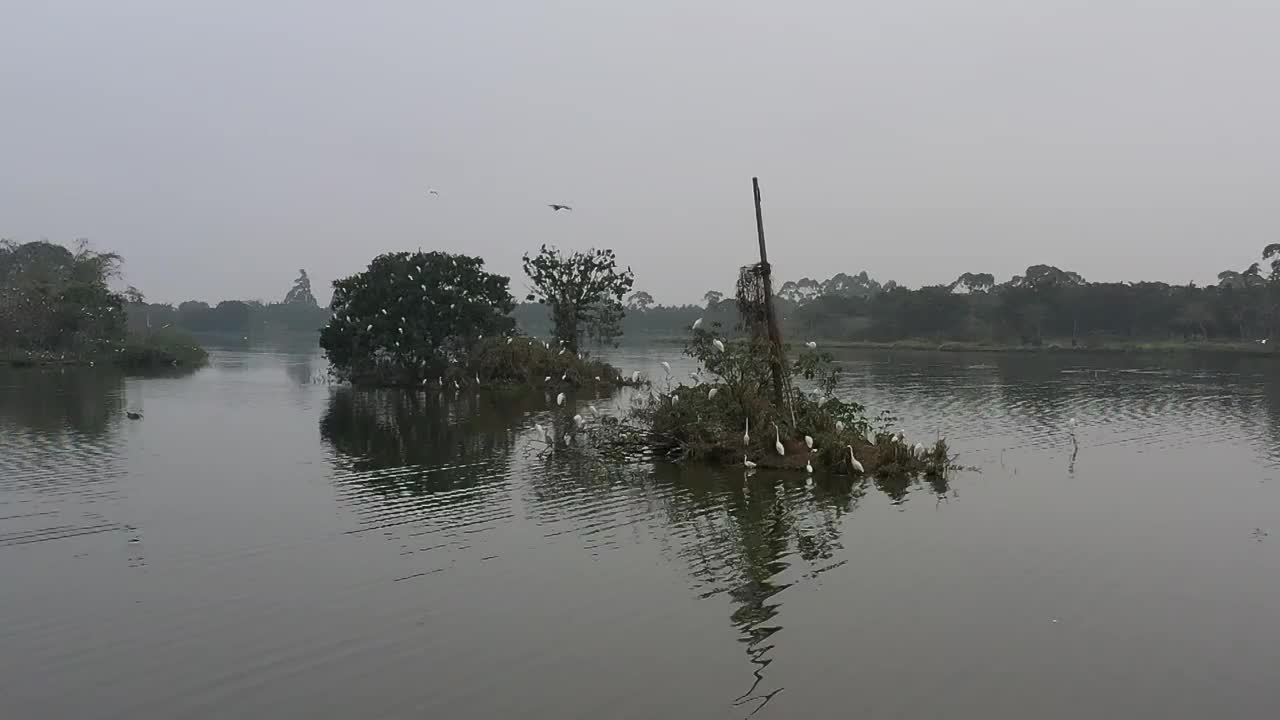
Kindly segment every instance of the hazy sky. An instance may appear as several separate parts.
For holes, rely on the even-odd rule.
[[[67,241],[82,236],[125,255],[127,279],[156,301],[234,297],[280,299],[300,266],[309,270],[322,301],[333,278],[360,270],[378,252],[419,248],[478,254],[522,291],[519,255],[546,242],[569,248],[612,246],[660,302],[694,301],[710,288],[727,290],[756,251],[749,177],[761,176],[772,259],[782,279],[862,271],[910,285],[948,281],[963,271],[992,271],[1000,281],[1034,263],[1054,263],[1095,280],[1211,281],[1222,267],[1244,268],[1280,236],[1280,91],[1280,3],[1263,0],[871,0],[379,1],[0,0],[0,237]],[[547,202],[572,203],[574,213],[552,213]]]

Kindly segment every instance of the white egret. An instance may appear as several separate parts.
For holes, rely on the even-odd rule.
[[[601,382],[601,377],[599,376],[595,376],[594,379],[595,382]]]
[[[805,346],[810,349],[816,349],[817,347],[817,343],[813,341],[805,342]]]
[[[597,408],[593,404],[589,404],[588,408],[590,413],[591,412],[593,416],[599,416],[599,412]]]
[[[855,458],[853,449],[851,445],[847,445],[850,457],[850,464],[851,470],[861,473],[865,472],[863,465]]]
[[[453,384],[456,390],[460,390],[460,386],[456,380],[455,381],[454,379]]]
[[[672,394],[672,399],[671,401],[673,405],[679,401],[679,397],[680,396]]]
[[[838,433],[844,431],[845,427],[844,423],[841,421],[836,421],[835,425],[835,429],[836,429]]]
[[[563,373],[562,376],[561,380],[563,381],[567,381],[567,371]]]
[[[812,450],[813,448],[814,441],[811,436],[806,434],[804,437],[805,443],[808,449]]]
[[[480,378],[478,374],[478,372],[475,377],[475,381],[477,386],[481,384]]]
[[[806,469],[807,473],[812,474],[814,470],[810,460],[806,459]],[[810,479],[810,485],[812,482]]]
[[[775,427],[775,451],[781,456],[785,455],[785,448],[780,439],[780,432],[778,426],[775,421],[774,425]]]
[[[366,332],[368,332],[372,331],[373,327],[372,323],[366,326]]]
[[[717,351],[724,352],[725,346],[723,342],[718,339],[714,339],[712,342]]]
[[[580,428],[585,425],[585,420],[581,414],[576,414],[573,418],[574,423]]]
[[[692,330],[696,330],[700,328],[700,327],[703,322],[703,318],[699,318],[692,324]]]
[[[565,349],[561,348],[557,354],[557,356],[563,355],[565,353]]]
[[[916,443],[913,447],[913,455],[917,457],[923,457],[925,453],[925,447],[920,443]]]
[[[708,399],[710,400],[715,398],[718,393],[718,388],[711,388],[708,393]]]
[[[562,392],[557,395],[556,401],[558,406],[562,406],[564,404],[566,397],[565,393]]]
[[[661,364],[665,371],[669,375],[671,371],[671,365],[666,361],[662,361]]]
[[[550,376],[546,376],[544,379],[544,383],[548,383],[551,381],[552,377]]]
[[[506,344],[510,345],[513,341],[513,338],[509,337],[506,340]]]
[[[750,441],[749,430],[749,417],[747,417],[744,432],[743,438],[744,446],[749,445]]]
[[[388,314],[387,310],[384,308],[382,310],[381,308],[381,313],[385,316],[389,315]]]
[[[749,469],[753,469],[757,467],[757,463],[749,460],[745,454],[744,456],[743,463],[745,468]]]

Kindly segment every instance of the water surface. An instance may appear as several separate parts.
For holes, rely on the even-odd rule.
[[[1280,365],[1246,358],[1142,359],[850,352],[841,394],[898,415],[894,424],[913,436],[944,434],[969,470],[942,483],[889,484],[824,474],[808,489],[801,475],[671,466],[620,468],[541,456],[533,423],[548,424],[553,398],[354,391],[313,382],[325,364],[311,355],[222,350],[194,376],[140,379],[94,371],[0,370],[0,692],[9,718],[429,717],[899,717],[1012,718],[1271,716],[1280,701],[1280,471]],[[660,360],[687,374],[674,349],[621,349],[617,364],[661,376]],[[623,400],[580,397],[607,412]]]

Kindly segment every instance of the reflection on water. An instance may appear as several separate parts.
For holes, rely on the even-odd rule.
[[[93,373],[0,372],[0,569],[6,581],[0,689],[19,717],[267,716],[300,706],[309,717],[790,717],[859,713],[874,717],[1264,716],[1272,704],[1273,598],[1280,595],[1280,433],[1280,371],[1265,361],[1234,358],[1141,359],[847,352],[842,392],[874,409],[891,408],[909,436],[945,435],[968,471],[931,483],[818,474],[810,487],[802,475],[667,465],[626,465],[544,453],[535,423],[562,426],[588,402],[615,413],[619,402],[581,397],[558,409],[547,393],[359,391],[317,383],[324,364],[314,355],[220,352],[208,369],[188,378],[126,379]],[[658,375],[667,351],[622,350],[617,362]],[[928,692],[902,691],[906,673],[936,680]],[[143,421],[123,420],[124,407],[144,409]]]

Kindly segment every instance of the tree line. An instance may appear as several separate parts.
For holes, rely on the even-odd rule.
[[[134,302],[126,306],[130,328],[136,331],[173,327],[195,334],[239,337],[268,335],[284,333],[318,333],[330,316],[329,311],[319,305],[312,292],[309,276],[303,268],[281,302],[266,303],[256,300],[226,300],[211,304],[190,299],[175,306],[170,304]]]
[[[1280,242],[1264,247],[1261,260],[1241,270],[1223,270],[1214,285],[1176,285],[1160,282],[1089,282],[1078,273],[1045,264],[1034,265],[1003,283],[996,283],[993,274],[965,272],[949,283],[914,289],[870,278],[865,271],[856,275],[838,274],[823,282],[808,278],[782,283],[774,297],[785,332],[811,337],[842,340],[890,342],[914,339],[1033,345],[1052,343],[1083,345],[1113,341],[1202,341],[1257,342],[1280,337]],[[636,292],[629,299],[625,327],[629,335],[683,335],[693,320],[704,315],[729,327],[736,322],[733,299],[714,291],[706,293],[703,306],[660,306],[645,292]],[[521,323],[539,321],[532,308],[516,308]]]

